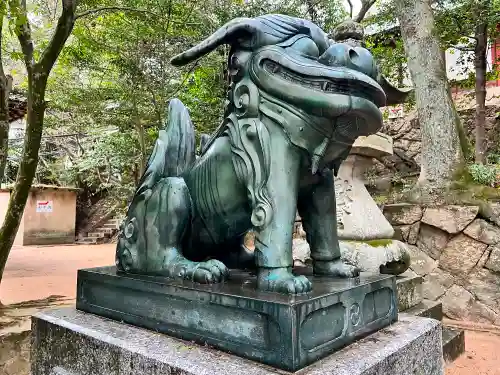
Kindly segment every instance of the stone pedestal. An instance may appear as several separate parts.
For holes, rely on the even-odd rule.
[[[210,348],[183,341],[161,334],[79,311],[72,308],[37,313],[33,318],[32,371],[32,375],[162,375],[172,374],[193,375],[232,375],[236,374],[255,375],[293,374]],[[443,375],[443,358],[441,344],[441,327],[439,322],[432,319],[406,316],[399,321],[323,359],[300,371],[300,375],[378,375],[382,374],[399,375],[417,374],[422,375]]]
[[[77,309],[168,334],[179,338],[198,342],[282,369],[296,371],[320,359],[366,335],[394,323],[397,319],[396,277],[381,275],[362,275],[358,278],[348,279],[308,276],[314,284],[311,293],[296,296],[258,291],[256,287],[256,277],[246,272],[232,270],[230,280],[222,284],[205,285],[179,280],[117,273],[116,267],[103,267],[78,271]]]

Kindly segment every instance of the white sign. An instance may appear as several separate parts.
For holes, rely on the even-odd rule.
[[[37,213],[49,213],[53,212],[53,201],[37,201],[36,210]]]
[[[389,116],[387,116],[391,119],[404,117],[404,109],[403,105],[397,105],[399,106],[389,107],[388,108]]]

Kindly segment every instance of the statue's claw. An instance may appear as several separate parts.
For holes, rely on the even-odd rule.
[[[296,276],[291,273],[291,269],[287,268],[277,268],[275,269],[267,269],[259,270],[258,281],[258,288],[261,290],[289,294],[297,294],[306,293],[312,290],[312,284],[306,276]]]
[[[222,282],[229,277],[229,271],[225,265],[221,262],[217,260],[210,260],[203,262],[194,262],[187,268],[185,273],[184,278],[195,282],[207,284],[216,283]]]
[[[351,278],[359,276],[360,272],[359,268],[348,264],[339,259],[332,261],[314,261],[313,266],[314,274],[322,276],[327,276],[342,277]]]

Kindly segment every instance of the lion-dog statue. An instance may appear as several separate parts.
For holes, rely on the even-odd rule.
[[[337,233],[336,209],[333,177],[357,137],[373,134],[381,128],[383,121],[379,108],[388,103],[386,93],[394,91],[381,74],[370,52],[364,47],[332,42],[324,31],[310,21],[282,15],[265,15],[254,19],[238,18],[224,25],[201,43],[173,58],[172,65],[179,66],[192,62],[224,44],[231,45],[228,64],[231,80],[223,123],[212,135],[203,137],[200,155],[195,154],[195,132],[187,110],[178,99],[171,100],[165,129],[161,131],[120,231],[116,255],[117,269],[122,272],[190,280],[200,283],[219,283],[229,277],[229,268],[253,268],[257,275],[258,290],[292,294],[307,293],[313,286],[307,277],[292,273],[292,235],[297,209],[302,219],[311,251],[314,275],[355,278],[360,270],[341,261]],[[255,231],[255,251],[250,251],[243,245],[244,236],[250,230]]]

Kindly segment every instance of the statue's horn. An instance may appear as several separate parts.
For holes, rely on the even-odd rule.
[[[389,82],[387,80],[382,74],[378,74],[377,80],[380,85],[384,91],[386,95],[386,105],[392,105],[399,104],[405,102],[408,96],[413,90],[412,88],[398,88],[394,86]]]
[[[225,44],[233,44],[230,42],[235,42],[242,39],[250,39],[257,31],[259,24],[255,19],[243,18],[235,18],[221,27],[210,36],[195,46],[184,52],[179,54],[172,58],[171,63],[175,66],[182,66],[203,56],[214,50],[219,46]]]

